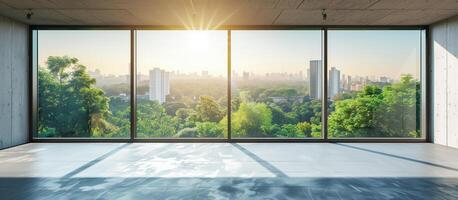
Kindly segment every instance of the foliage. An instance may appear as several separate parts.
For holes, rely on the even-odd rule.
[[[200,95],[198,105],[197,103],[196,108],[197,120],[201,122],[208,122],[206,121],[213,122],[219,122],[222,118],[224,114],[221,109],[219,104],[210,96],[201,96]]]
[[[96,80],[90,77],[85,66],[79,63],[78,59],[66,56],[49,56],[45,67],[40,67],[38,71],[39,94],[38,127],[40,137],[128,137],[130,130],[130,99],[114,96],[129,90],[128,85],[118,84],[103,86],[103,90],[96,87]],[[232,137],[291,137],[295,138],[312,137],[321,137],[321,111],[322,99],[312,99],[306,95],[308,89],[300,82],[276,81],[277,82],[260,81],[255,84],[249,81],[239,82],[237,90],[232,97],[231,104],[232,114],[231,119]],[[403,75],[399,83],[366,85],[361,91],[340,94],[328,101],[329,106],[328,131],[330,137],[420,137],[420,84],[410,75]],[[225,137],[228,133],[226,83],[224,79],[211,79],[200,81],[190,80],[172,80],[174,85],[166,103],[162,104],[144,99],[137,99],[137,136],[141,138],[164,137]],[[141,94],[147,91],[147,82],[141,82],[136,90]]]
[[[188,107],[185,103],[179,102],[166,102],[164,106],[165,106],[166,112],[169,115],[174,116],[179,109],[187,108]]]
[[[349,99],[337,102],[335,111],[330,115],[329,120],[329,135],[332,137],[350,137],[373,136],[377,136],[378,132],[373,129],[378,129],[377,124],[376,113],[379,108],[382,99],[368,97],[360,97],[353,99]]]
[[[40,68],[38,76],[40,92],[39,93],[39,128],[39,136],[54,137],[91,137],[89,136],[103,137],[107,133],[118,130],[117,128],[105,119],[110,115],[108,104],[109,100],[102,90],[94,87],[95,79],[91,78],[86,71],[86,67],[78,63],[78,59],[65,56],[61,57],[55,56],[50,56],[46,62],[47,68]]]
[[[421,100],[420,93],[420,86],[419,82],[415,81],[411,75],[405,75],[401,77],[401,82],[399,83],[384,87],[383,92],[382,112],[379,124],[386,134],[387,136],[394,137],[420,137],[419,133],[420,117],[420,104]]]
[[[263,129],[272,125],[272,112],[266,104],[262,103],[241,103],[240,108],[236,111],[232,113],[232,118],[231,124],[233,137],[265,137],[266,135]],[[221,121],[227,123],[226,118]]]
[[[171,137],[177,133],[176,128],[177,120],[171,116],[167,115],[164,107],[156,101],[150,101],[144,100],[146,101],[139,101],[137,107],[137,136],[141,138],[156,137]]]
[[[355,98],[351,99],[340,100],[335,103],[335,111],[329,116],[329,134],[333,137],[419,137],[419,113],[415,112],[419,109],[420,102],[419,95],[419,83],[413,79],[411,75],[403,75],[400,82],[390,85],[385,86],[382,88],[379,86],[366,86],[362,91],[358,92]]]
[[[198,136],[198,132],[196,127],[191,128],[187,127],[188,128],[184,128],[179,131],[175,136],[175,137],[184,138],[194,138]]]
[[[214,137],[223,137],[223,134],[224,130],[218,123],[212,122],[199,122],[201,123],[197,123],[197,129],[198,137],[209,137],[207,138]]]
[[[289,124],[295,124],[296,122],[296,113],[290,112],[292,113],[285,113],[280,107],[275,104],[269,104],[269,109],[271,110],[272,114],[272,123],[280,125]]]
[[[297,131],[299,134],[304,136],[305,137],[312,137],[312,125],[308,122],[300,122],[296,124]]]

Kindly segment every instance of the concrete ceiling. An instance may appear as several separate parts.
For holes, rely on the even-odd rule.
[[[427,25],[454,16],[458,14],[458,0],[0,0],[0,14],[29,24],[68,25],[181,25],[207,28],[222,25]],[[34,14],[30,20],[25,17],[27,9],[32,9]],[[323,20],[321,14],[321,9],[327,9],[327,20]]]

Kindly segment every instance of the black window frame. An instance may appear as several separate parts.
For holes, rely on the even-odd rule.
[[[136,85],[136,42],[136,30],[190,30],[184,26],[90,26],[68,25],[31,25],[29,29],[29,123],[29,142],[143,142],[242,142],[341,142],[408,143],[416,143],[431,142],[431,118],[430,114],[431,106],[431,82],[429,28],[428,26],[332,26],[272,25],[232,26],[222,26],[214,30],[223,30],[227,31],[227,76],[228,116],[228,136],[225,138],[136,138]],[[328,112],[327,114],[328,98],[327,89],[328,81],[328,30],[415,30],[424,31],[424,48],[422,41],[420,41],[421,49],[425,51],[421,53],[420,79],[421,89],[421,115],[420,119],[421,127],[420,131],[422,137],[418,138],[328,138],[327,130]],[[34,34],[41,30],[130,30],[130,59],[131,63],[130,68],[130,105],[131,109],[130,116],[130,138],[41,138],[37,137],[38,86],[36,57],[34,53],[37,47],[34,43]],[[322,138],[231,138],[231,116],[231,69],[231,30],[320,30],[322,34],[322,58],[323,62],[322,85]]]

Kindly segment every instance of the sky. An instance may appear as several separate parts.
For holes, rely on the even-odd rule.
[[[149,70],[156,67],[170,71],[178,71],[181,73],[187,73],[207,71],[213,75],[222,75],[226,76],[227,72],[227,31],[191,31],[182,30],[178,31],[137,31],[137,70],[143,74],[147,74]]]
[[[420,30],[371,30],[361,31],[339,30],[328,30],[328,54],[329,68],[335,67],[345,74],[364,76],[385,76],[396,78],[403,74],[408,73],[418,77],[420,61]],[[227,76],[227,31],[155,30],[137,31],[137,71],[142,74],[147,75],[149,70],[156,67],[170,71],[177,71],[185,73],[208,71],[209,74]],[[277,30],[273,31],[259,30],[245,30],[237,31],[233,30],[231,35],[232,61],[232,69],[239,72],[246,71],[260,74],[285,72],[289,73],[306,72],[310,60],[319,60],[322,56],[322,41],[321,30]],[[120,75],[129,73],[130,53],[130,31],[126,30],[40,30],[38,37],[38,57],[40,66],[44,66],[47,56],[61,56],[66,55],[77,58],[91,70],[99,69],[102,74],[109,74]]]

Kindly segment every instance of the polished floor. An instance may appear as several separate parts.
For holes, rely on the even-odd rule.
[[[0,199],[167,199],[416,199],[458,199],[458,150],[438,145],[422,143],[418,144],[352,143],[221,143],[137,143],[131,144],[117,143],[32,143],[0,151]]]

